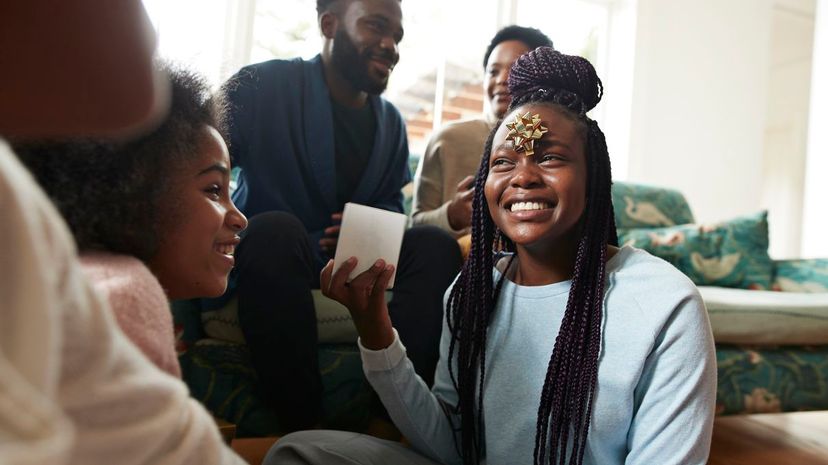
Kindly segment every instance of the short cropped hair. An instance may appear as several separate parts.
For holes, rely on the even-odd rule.
[[[485,52],[483,62],[483,68],[485,69],[491,54],[496,46],[503,42],[511,40],[516,40],[522,42],[531,50],[544,46],[553,48],[553,43],[551,39],[538,29],[513,25],[505,27],[498,31],[492,39]]]
[[[333,6],[345,0],[317,0],[316,5],[317,15],[320,16],[327,11],[331,11]],[[339,13],[339,11],[335,11],[335,13]]]

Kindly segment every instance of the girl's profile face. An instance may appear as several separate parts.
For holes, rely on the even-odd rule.
[[[494,136],[484,194],[492,219],[498,228],[519,247],[553,247],[562,240],[575,239],[577,235],[577,226],[585,208],[586,200],[586,161],[584,140],[575,123],[547,104],[529,104],[510,112],[498,129]],[[531,115],[539,114],[542,125],[549,130],[540,138],[534,141],[534,155],[528,157],[524,151],[516,151],[513,141],[507,137],[509,130],[506,125],[527,112]]]
[[[159,247],[149,266],[159,279],[170,299],[219,296],[225,292],[229,273],[234,265],[234,251],[239,242],[238,233],[247,226],[247,220],[231,201],[229,192],[230,172],[230,162],[227,147],[217,130],[211,127],[205,127],[199,145],[199,154],[183,164],[174,175],[169,194],[169,208],[160,231]]]

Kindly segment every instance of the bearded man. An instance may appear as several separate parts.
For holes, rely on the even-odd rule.
[[[230,290],[223,298],[207,302],[208,307],[218,307],[237,295],[239,319],[258,376],[260,395],[274,408],[281,424],[289,430],[308,428],[317,423],[321,414],[322,383],[317,360],[317,327],[311,290],[319,287],[319,271],[335,253],[343,204],[353,202],[402,213],[403,207],[402,187],[410,181],[406,126],[396,107],[380,97],[399,58],[398,44],[404,38],[400,0],[317,0],[318,23],[323,37],[323,52],[312,59],[273,60],[245,67],[225,84],[230,104],[230,152],[233,165],[242,168],[233,200],[250,221],[235,254],[236,264]],[[391,318],[417,370],[427,383],[433,381],[441,329],[443,293],[459,269],[461,259],[453,238],[435,227],[415,227],[406,232],[398,265],[396,284],[389,307]]]

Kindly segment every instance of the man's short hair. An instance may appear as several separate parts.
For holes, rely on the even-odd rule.
[[[318,16],[320,16],[327,11],[329,11],[333,5],[339,2],[341,0],[317,0],[316,4],[316,8]]]
[[[344,2],[346,0],[317,0],[316,5],[317,15],[320,16],[327,11],[330,11],[334,5]],[[335,11],[335,13],[339,13],[339,11]]]
[[[485,52],[483,62],[484,70],[488,63],[488,61],[493,50],[496,46],[503,42],[511,40],[516,40],[522,42],[531,50],[544,46],[553,47],[553,43],[551,39],[538,29],[513,25],[505,27],[498,31],[492,39]],[[326,0],[318,0],[319,4]],[[327,0],[328,3],[337,0]]]

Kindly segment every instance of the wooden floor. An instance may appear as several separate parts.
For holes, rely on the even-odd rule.
[[[770,414],[722,417],[715,420],[710,458],[707,465],[828,465],[828,411],[785,414]],[[278,438],[233,439],[232,446],[248,463],[256,465],[260,464],[266,453]]]
[[[714,427],[710,458],[707,465],[828,465],[828,411],[782,414],[770,414],[724,417],[717,418]]]

